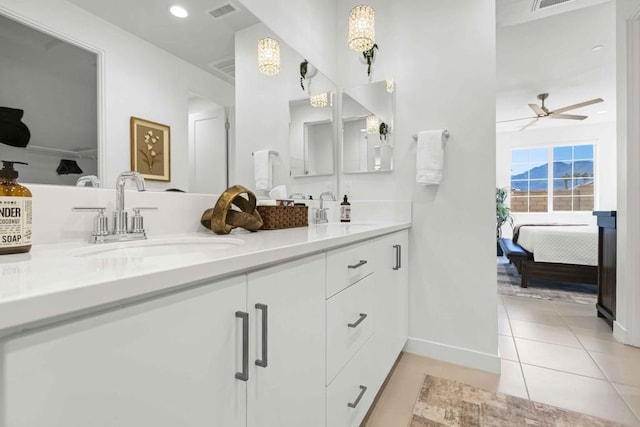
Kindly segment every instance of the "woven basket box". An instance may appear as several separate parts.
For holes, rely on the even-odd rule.
[[[264,225],[262,229],[267,230],[271,230],[298,227],[303,227],[308,226],[308,206],[257,206],[257,210],[262,218]]]

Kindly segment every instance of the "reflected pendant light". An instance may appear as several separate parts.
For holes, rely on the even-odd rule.
[[[379,119],[376,115],[373,114],[366,117],[366,129],[368,134],[375,134],[379,133],[379,128],[380,124]]]
[[[310,105],[313,107],[320,108],[327,107],[329,103],[328,100],[328,96],[327,92],[319,94],[310,96]]]
[[[269,76],[277,74],[280,69],[280,48],[279,43],[275,40],[268,37],[259,40],[257,48],[258,54],[258,69],[260,72]]]
[[[348,43],[350,48],[359,52],[364,52],[372,49],[375,42],[375,30],[374,26],[375,22],[375,12],[370,6],[362,5],[357,5],[351,11],[349,17]]]

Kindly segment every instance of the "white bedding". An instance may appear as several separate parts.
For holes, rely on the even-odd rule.
[[[598,256],[598,230],[596,226],[523,226],[519,231],[518,244],[534,255],[534,260],[538,262],[589,265],[597,266]]]

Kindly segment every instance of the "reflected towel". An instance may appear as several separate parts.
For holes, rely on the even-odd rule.
[[[436,185],[440,184],[442,177],[444,158],[443,144],[444,140],[444,130],[432,130],[430,131],[420,131],[418,135],[417,144],[416,182],[423,185]]]
[[[255,186],[256,190],[270,190],[272,187],[272,174],[270,156],[270,150],[261,150],[253,152],[254,162],[254,166]]]

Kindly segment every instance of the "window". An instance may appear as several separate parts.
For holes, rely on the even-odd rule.
[[[594,209],[594,145],[569,145],[550,147],[512,150],[511,165],[511,211],[516,212],[580,211],[590,211]]]

